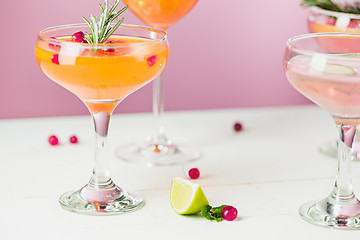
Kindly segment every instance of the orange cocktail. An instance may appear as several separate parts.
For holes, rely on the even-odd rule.
[[[311,33],[330,32],[337,32],[356,33],[360,33],[360,14],[352,14],[340,12],[331,11],[327,10],[317,7],[311,7],[310,10],[308,20],[308,28]]]
[[[118,157],[123,160],[142,165],[151,166],[159,166],[183,164],[185,162],[199,158],[200,154],[198,150],[190,146],[180,145],[176,144],[166,136],[162,122],[162,118],[164,111],[164,78],[162,73],[153,81],[153,111],[155,130],[154,134],[145,141],[120,147],[117,152]],[[145,23],[153,27],[161,29],[165,31],[182,18],[194,7],[198,0],[122,0],[134,14]]]
[[[38,41],[35,48],[35,52],[38,63],[45,74],[51,79],[69,90],[75,94],[89,106],[102,100],[109,101],[109,104],[118,102],[124,98],[129,94],[139,88],[158,75],[163,69],[166,63],[168,55],[168,48],[166,44],[162,43],[151,43],[151,40],[143,38],[113,36],[104,44],[99,44],[98,49],[87,49],[87,44],[81,44],[75,47],[72,42],[66,42],[68,38],[61,38],[55,41],[62,41],[63,45],[61,47],[54,44],[42,41]],[[104,103],[96,106],[107,106]]]
[[[168,57],[168,47],[166,33],[160,30],[140,26],[112,24],[102,28],[104,31],[98,29],[94,30],[92,26],[85,24],[76,24],[53,27],[45,29],[40,32],[35,46],[35,55],[41,69],[49,78],[67,89],[80,98],[87,106],[94,120],[96,141],[95,154],[95,164],[90,181],[85,186],[78,190],[65,193],[60,197],[59,201],[62,207],[69,211],[92,215],[115,214],[131,211],[143,207],[143,199],[139,195],[130,193],[117,186],[111,179],[106,158],[105,149],[110,117],[117,104],[128,95],[146,84],[159,75],[165,67]],[[102,11],[108,13],[110,19],[114,15],[106,11],[110,5],[106,1]],[[102,38],[100,34],[109,32],[110,38]],[[96,26],[103,26],[104,21],[100,20]],[[89,26],[92,35],[88,34]]]
[[[167,31],[167,28],[175,23],[188,13],[194,6],[198,0],[123,0],[124,3],[128,5],[132,12],[144,22],[150,26],[162,29]]]
[[[342,12],[338,12],[326,10],[319,7],[311,7],[309,13],[307,22],[309,31],[312,33],[335,32],[352,33],[356,34],[360,33],[360,14],[351,14]],[[343,37],[334,37],[330,38],[318,38],[324,48],[331,52],[336,52],[340,51],[346,53],[358,52],[360,48],[356,40],[354,41],[348,37],[347,44],[340,44],[339,41],[344,41]],[[338,49],[341,45],[342,49]]]

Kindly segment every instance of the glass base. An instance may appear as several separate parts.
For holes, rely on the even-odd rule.
[[[300,207],[299,212],[300,216],[306,221],[313,224],[320,226],[348,230],[360,230],[360,204],[358,200],[351,204],[346,204],[342,205],[334,204],[329,203],[328,198],[319,202],[311,202],[307,203]]]
[[[84,188],[77,191],[71,192],[67,192],[60,197],[59,201],[61,206],[66,210],[82,214],[95,215],[112,215],[119,214],[135,210],[140,209],[144,204],[143,198],[138,195],[134,194],[130,194],[116,186],[115,188],[110,191],[103,191],[95,190],[87,184]]]
[[[177,165],[181,165],[194,160],[200,158],[200,152],[193,148],[188,146],[171,144],[172,143],[161,144],[157,144],[150,142],[145,142],[141,143],[128,145],[117,148],[116,155],[121,159],[128,162],[139,165],[144,165],[150,167],[162,166]]]

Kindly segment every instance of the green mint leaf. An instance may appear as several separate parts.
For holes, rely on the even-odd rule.
[[[226,205],[222,205],[218,207],[213,207],[210,212],[212,218],[216,220],[218,222],[219,222],[223,219],[222,215],[222,211],[225,206],[228,206]]]
[[[222,221],[223,217],[222,216],[222,211],[225,206],[228,206],[226,205],[222,205],[217,207],[213,207],[209,205],[205,205],[207,206],[203,206],[201,210],[201,216],[209,220],[214,220],[218,222]]]
[[[210,220],[212,219],[210,212],[212,208],[211,206],[207,205],[206,205],[202,207],[201,212],[201,216],[202,216],[207,219]]]
[[[222,211],[224,207],[229,206],[227,205],[222,205],[220,206],[211,208],[214,210],[212,211],[218,210]]]

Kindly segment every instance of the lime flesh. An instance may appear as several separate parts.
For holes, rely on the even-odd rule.
[[[194,214],[200,212],[202,207],[209,204],[209,203],[199,184],[196,184],[181,178],[177,177],[178,178],[173,179],[170,192],[170,202],[172,207],[175,212],[182,215],[189,214]]]

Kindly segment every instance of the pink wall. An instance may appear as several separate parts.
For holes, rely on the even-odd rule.
[[[288,84],[282,69],[282,57],[286,40],[293,35],[306,33],[306,21],[307,10],[299,7],[299,1],[279,0],[282,2],[233,0],[220,1],[216,0],[200,0],[193,10],[169,30],[169,37],[171,50],[169,62],[165,71],[166,82],[165,87],[165,110],[182,110],[287,105],[309,103],[306,99],[299,94]],[[37,65],[34,55],[34,45],[37,32],[47,26],[82,22],[81,17],[93,13],[98,13],[98,1],[90,0],[64,0],[60,1],[38,0],[30,1],[4,1],[1,6],[0,25],[1,32],[0,43],[2,56],[0,60],[1,83],[0,94],[0,118],[9,118],[88,114],[87,109],[76,97],[45,77]],[[116,112],[138,112],[151,111],[152,101],[152,86],[148,85],[130,96],[119,105]],[[125,23],[141,23],[129,10],[126,14]]]

